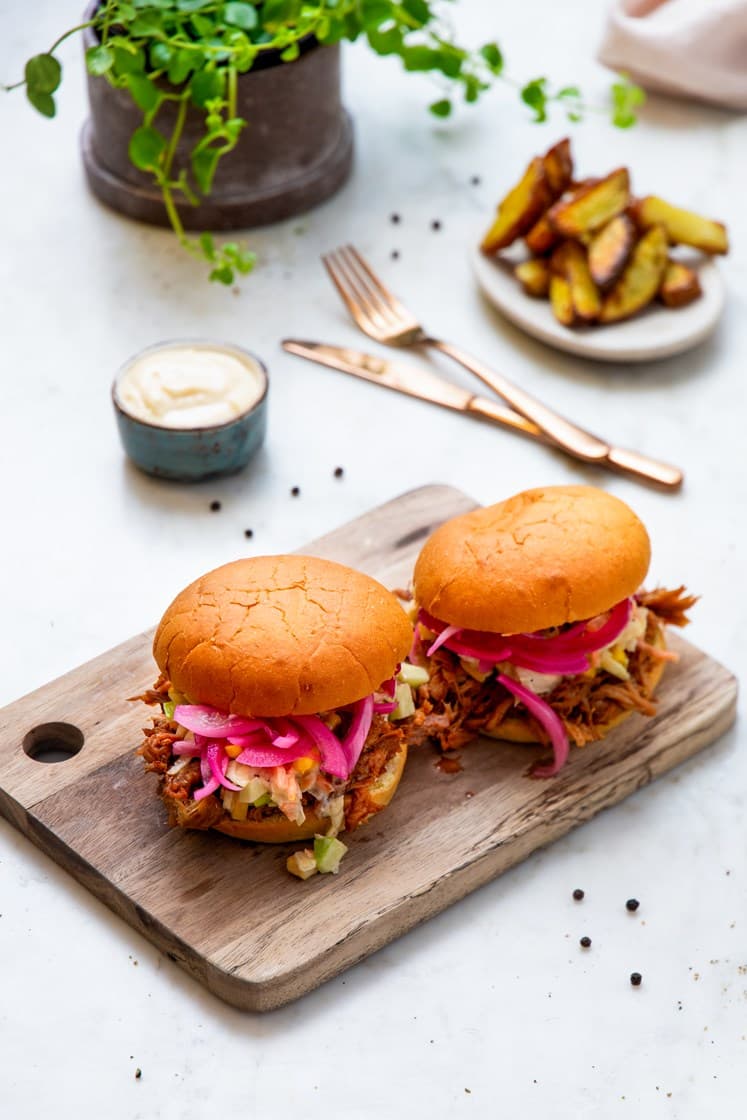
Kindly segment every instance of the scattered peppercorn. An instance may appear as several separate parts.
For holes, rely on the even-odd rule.
[[[476,186],[480,185],[481,181],[480,177],[477,175],[473,175],[470,181],[471,185]]]
[[[390,221],[394,224],[399,224],[401,220],[401,216],[396,212],[391,214]]]
[[[337,466],[334,470],[334,477],[339,479],[343,477],[344,473],[344,469],[340,466]]]
[[[582,936],[580,939],[580,943],[581,947],[585,948],[589,948],[592,944],[590,936]]]
[[[400,255],[400,254],[399,250],[393,249],[395,250],[392,250],[390,255],[391,259],[395,260],[399,259]]]
[[[442,223],[438,220],[433,220],[431,223],[431,229],[438,232],[441,228]]]
[[[290,491],[291,496],[296,497],[300,495],[300,487],[296,486],[293,486]]]
[[[210,509],[212,512],[216,512],[220,511],[221,507],[221,502],[218,500],[213,500],[210,504]]]
[[[636,987],[641,985],[642,979],[642,975],[637,972],[633,972],[630,977],[630,981],[631,985]]]
[[[639,907],[640,904],[638,900],[634,898],[626,900],[626,909],[631,912],[635,912]]]
[[[250,528],[244,530],[244,535],[247,539],[251,539],[253,536],[253,530]]]
[[[574,900],[579,901],[583,899],[585,895],[585,891],[579,888],[575,888],[573,892],[572,896]]]
[[[138,1067],[135,1071],[135,1078],[137,1079],[141,1079],[142,1075],[142,1070]]]

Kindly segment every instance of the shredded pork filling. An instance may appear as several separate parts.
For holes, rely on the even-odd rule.
[[[681,587],[673,590],[661,589],[639,593],[635,601],[647,610],[645,635],[627,656],[627,681],[599,667],[594,673],[562,678],[543,698],[561,719],[571,743],[580,746],[601,738],[614,718],[624,712],[633,710],[652,716],[656,711],[648,683],[656,664],[671,657],[659,647],[665,624],[682,626],[687,624],[686,611],[697,601]],[[408,733],[409,743],[432,741],[445,751],[458,749],[486,731],[500,738],[500,726],[507,717],[520,716],[528,722],[539,742],[547,742],[547,733],[520,703],[491,675],[481,682],[469,674],[456,654],[441,646],[429,659],[430,681],[418,691],[418,708]]]
[[[169,825],[197,829],[208,829],[231,816],[217,792],[196,802],[193,791],[202,785],[199,760],[191,759],[178,767],[178,757],[173,752],[173,744],[184,735],[176,723],[163,715],[152,717],[152,727],[143,728],[144,740],[138,749],[145,762],[145,769],[159,776],[159,792],[168,810]],[[328,775],[327,783],[331,788],[330,798],[335,795],[344,795],[344,828],[350,832],[382,808],[372,797],[370,788],[383,773],[402,746],[404,735],[402,729],[377,713],[373,718],[370,731],[354,771],[346,782]],[[170,682],[162,675],[152,689],[135,698],[154,706],[168,703]],[[277,805],[267,804],[260,807],[249,807],[245,820],[260,821],[279,814]],[[301,800],[302,808],[309,810],[319,803],[310,792],[303,792]]]

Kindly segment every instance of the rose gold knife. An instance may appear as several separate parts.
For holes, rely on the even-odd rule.
[[[510,408],[474,394],[427,369],[413,366],[367,354],[351,349],[302,340],[287,339],[282,342],[283,349],[293,354],[399,392],[469,415],[490,421],[509,428],[555,449],[565,451],[532,422]],[[635,452],[610,446],[607,455],[594,463],[670,490],[678,489],[684,480],[682,470]]]

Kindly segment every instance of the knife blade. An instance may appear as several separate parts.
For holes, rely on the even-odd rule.
[[[530,420],[506,406],[472,393],[429,370],[363,353],[353,349],[304,340],[286,339],[281,344],[286,351],[359,378],[463,414],[487,420],[510,429],[557,450],[564,450]],[[681,487],[684,476],[679,468],[653,459],[640,453],[610,445],[607,456],[593,463],[672,491]]]
[[[348,348],[322,344],[303,340],[286,339],[281,344],[286,351],[390,389],[456,411],[481,417],[506,426],[551,446],[555,446],[534,423],[507,407],[472,393],[428,370],[385,359]]]

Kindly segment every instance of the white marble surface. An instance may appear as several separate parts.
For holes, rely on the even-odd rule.
[[[347,100],[356,117],[358,150],[355,177],[335,201],[301,220],[253,234],[263,267],[235,293],[207,285],[166,233],[127,223],[86,195],[76,144],[85,109],[77,46],[70,44],[58,119],[53,124],[30,112],[20,95],[0,96],[2,228],[0,321],[3,639],[0,701],[8,702],[153,623],[175,591],[197,573],[247,551],[243,529],[253,527],[256,552],[290,549],[414,485],[445,480],[487,502],[534,484],[582,480],[604,483],[640,511],[654,538],[653,579],[686,584],[703,595],[688,636],[740,674],[747,660],[744,578],[747,271],[744,265],[747,122],[725,112],[655,99],[637,129],[620,134],[595,115],[573,131],[578,161],[587,172],[629,162],[637,184],[724,218],[733,233],[734,254],[722,264],[729,291],[726,315],[715,337],[685,357],[637,368],[602,367],[547,350],[500,320],[477,295],[465,246],[525,158],[566,131],[561,120],[533,128],[509,89],[500,91],[447,126],[434,124],[422,108],[434,95],[429,82],[355,48],[347,54]],[[744,733],[737,725],[718,745],[295,1005],[263,1017],[237,1013],[217,1002],[0,820],[0,1059],[4,1116],[201,1119],[210,1115],[364,1117],[743,1117],[747,1086],[747,941]],[[359,344],[317,262],[319,252],[350,238],[430,322],[590,427],[687,467],[686,489],[674,498],[576,467],[542,447],[328,373],[282,354],[277,341],[288,334]],[[271,366],[271,424],[266,448],[252,469],[231,481],[184,489],[148,480],[126,465],[117,441],[108,393],[113,371],[133,350],[180,334],[225,337],[256,350]],[[601,96],[607,79],[592,59],[603,16],[598,3],[507,5],[465,0],[453,11],[468,37],[499,36],[516,76],[547,74]],[[21,0],[0,0],[0,78],[15,77],[24,59],[77,17],[80,0],[38,0],[32,22]],[[623,909],[631,894],[642,900],[635,918]],[[645,975],[640,991],[627,982],[634,968]],[[580,906],[570,899],[576,885],[588,892]],[[585,932],[594,939],[587,954],[576,943]]]

